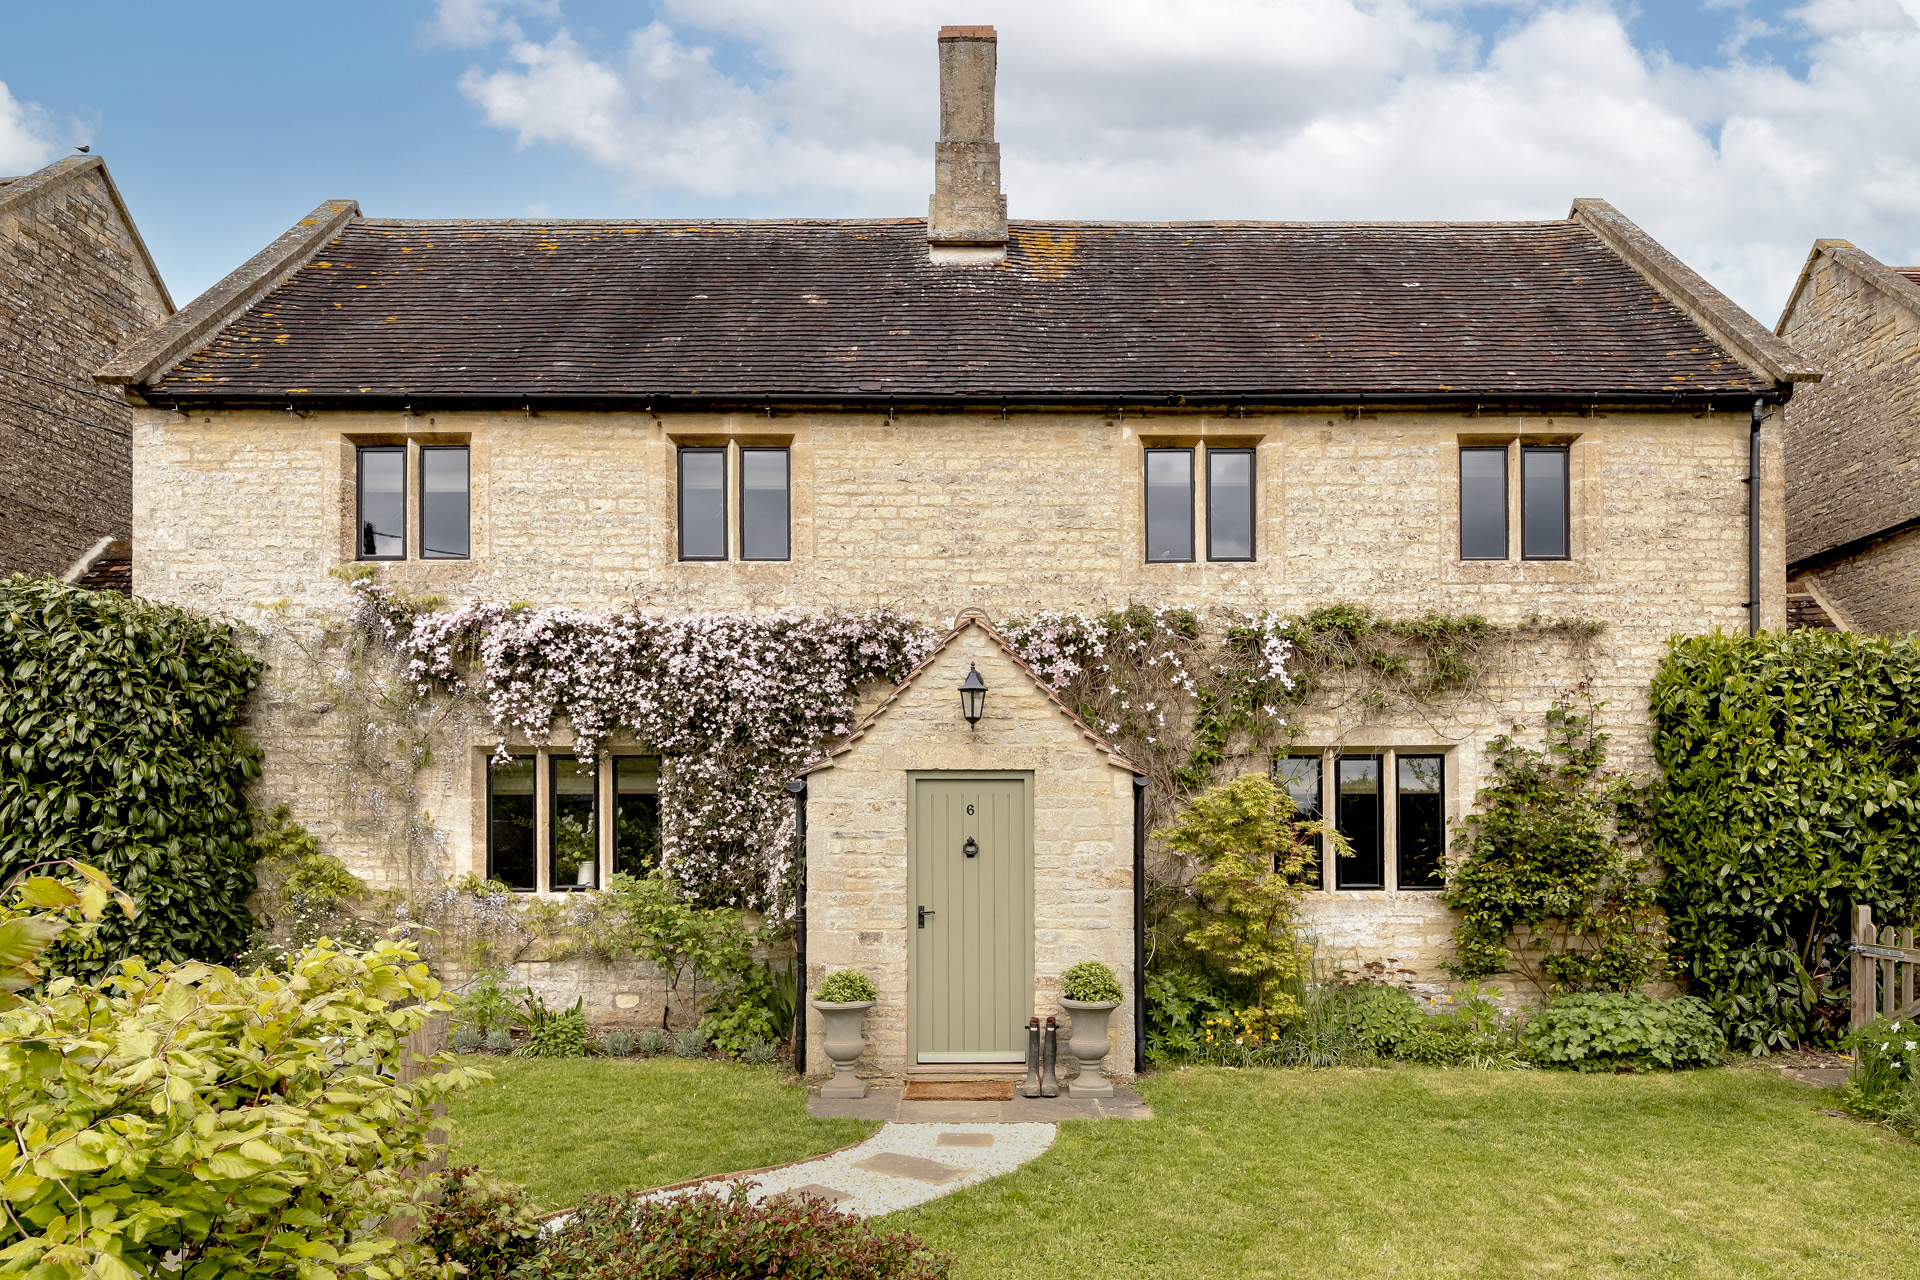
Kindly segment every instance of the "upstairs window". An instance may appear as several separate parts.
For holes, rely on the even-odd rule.
[[[1460,557],[1465,560],[1487,559],[1503,560],[1508,558],[1508,450],[1504,447],[1472,447],[1459,450],[1460,482]]]
[[[678,450],[679,554],[681,560],[727,560],[727,450],[723,447],[682,447]]]
[[[536,758],[522,755],[503,765],[488,763],[487,877],[521,891],[536,890]]]
[[[362,560],[402,560],[406,558],[406,446],[362,446],[357,448],[356,557]]]
[[[1569,487],[1568,449],[1562,447],[1524,446],[1521,451],[1522,493],[1522,554],[1524,559],[1568,559],[1570,554]]]
[[[1245,561],[1254,559],[1254,450],[1245,448],[1217,449],[1206,450],[1207,482],[1207,527],[1208,559],[1216,561]]]
[[[1158,448],[1145,451],[1146,481],[1146,558],[1148,562],[1189,562],[1193,560],[1193,476],[1194,451],[1189,448]]]
[[[467,446],[423,446],[420,451],[420,556],[425,559],[464,559],[470,556],[470,487],[469,450]]]
[[[740,557],[744,560],[789,560],[790,518],[789,452],[785,448],[743,447],[740,452]]]

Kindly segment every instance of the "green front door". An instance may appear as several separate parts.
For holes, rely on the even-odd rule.
[[[1033,1012],[1033,952],[1032,779],[1030,774],[923,773],[910,775],[908,892],[910,1053],[915,1064],[1016,1063],[1025,1061],[1025,1023]]]

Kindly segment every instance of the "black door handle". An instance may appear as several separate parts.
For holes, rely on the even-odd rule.
[[[918,927],[924,929],[926,925],[926,918],[931,915],[937,914],[936,912],[927,908],[922,905],[918,907]]]

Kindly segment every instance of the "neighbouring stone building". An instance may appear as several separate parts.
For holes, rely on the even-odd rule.
[[[1797,398],[1785,421],[1787,566],[1792,594],[1804,598],[1840,628],[1895,635],[1920,629],[1920,268],[1891,268],[1843,240],[1817,240],[1778,322],[1777,333],[1822,368],[1826,378]],[[1809,607],[1809,625],[1821,625]]]
[[[113,568],[87,579],[87,584],[125,591],[124,550],[132,527],[130,408],[92,383],[91,374],[114,353],[173,314],[171,298],[100,156],[72,156],[23,177],[0,177],[0,510],[0,575],[17,572],[83,577],[102,558]]]
[[[993,1058],[998,1045],[911,1045],[935,932],[962,922],[1014,941],[960,950],[959,991],[1011,956],[1019,1016],[1054,1013],[1060,972],[1076,958],[1105,958],[1137,995],[1131,765],[1063,707],[1001,642],[997,623],[1039,610],[1095,611],[1136,602],[1248,613],[1359,603],[1392,616],[1477,613],[1520,634],[1473,697],[1426,706],[1308,705],[1276,773],[1356,842],[1354,862],[1329,857],[1308,913],[1324,956],[1441,983],[1452,918],[1438,898],[1445,825],[1470,809],[1493,736],[1539,722],[1556,699],[1597,705],[1622,767],[1648,764],[1647,684],[1672,635],[1784,624],[1779,410],[1811,367],[1602,200],[1578,200],[1566,219],[1516,223],[1007,222],[992,131],[991,29],[941,32],[942,128],[930,220],[394,222],[331,201],[100,373],[136,406],[135,521],[143,595],[267,624],[279,638],[253,731],[267,752],[262,788],[366,876],[396,881],[371,793],[355,781],[351,726],[299,679],[300,660],[349,604],[338,570],[369,566],[385,584],[444,597],[662,612],[893,607],[954,630],[934,657],[808,777],[808,977],[853,964],[881,982],[870,1070],[895,1075]],[[556,800],[617,814],[630,774],[652,786],[647,743],[614,738],[615,766],[576,784],[565,725],[544,745],[508,738],[525,778],[488,772],[500,732],[474,715],[425,769],[407,849],[430,847],[441,876],[499,872],[501,805],[528,805],[538,857],[517,871],[530,894],[563,893],[597,872],[556,861]],[[545,980],[586,984],[596,1017],[658,1018],[658,991],[606,985],[575,962]],[[930,901],[925,858],[981,879],[964,909]],[[999,828],[911,826],[948,803],[991,809]],[[992,690],[984,720],[965,724],[953,688],[973,668]],[[1116,1015],[1113,1071],[1130,1071],[1134,1018]],[[598,875],[614,867],[610,822],[599,827]]]

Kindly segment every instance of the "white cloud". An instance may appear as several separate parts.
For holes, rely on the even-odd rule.
[[[1799,74],[1740,54],[1761,24],[1739,26],[1718,67],[1688,67],[1635,48],[1618,12],[1602,0],[1517,5],[1499,39],[1484,49],[1447,0],[1056,0],[1044,5],[975,0],[960,17],[1000,28],[999,126],[1011,212],[1018,218],[1559,218],[1575,196],[1605,196],[1769,323],[1815,237],[1841,235],[1886,258],[1920,261],[1920,26],[1920,0],[1814,0],[1780,20],[1807,57]],[[780,213],[920,214],[930,186],[935,113],[934,28],[956,16],[948,0],[661,0],[660,19],[628,34],[617,50],[590,49],[561,28],[532,39],[483,0],[441,0],[505,42],[503,62],[469,71],[459,85],[492,125],[515,133],[521,145],[567,146],[615,175],[650,212],[682,213],[722,200]]]
[[[15,99],[4,82],[0,82],[0,174],[11,175],[23,174],[43,166],[55,158],[59,145],[54,136],[56,130],[50,115],[36,104]]]
[[[436,0],[433,19],[425,25],[424,33],[430,42],[460,48],[480,47],[502,39],[517,40],[522,38],[521,28],[510,15],[516,11],[533,17],[556,18],[559,12],[559,0]]]

